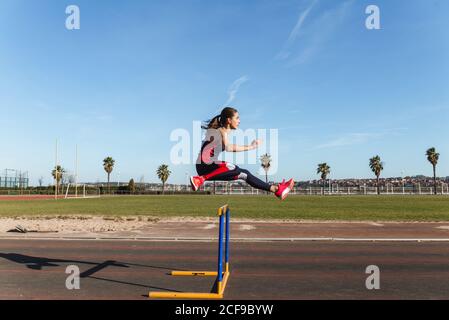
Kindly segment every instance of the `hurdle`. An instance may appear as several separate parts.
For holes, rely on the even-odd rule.
[[[217,271],[171,271],[170,275],[175,276],[212,276],[216,277],[214,285],[210,293],[184,292],[149,292],[149,298],[162,298],[171,299],[175,298],[182,299],[223,299],[225,288],[230,276],[229,251],[229,230],[230,210],[227,204],[219,208],[218,208],[219,224],[218,251],[218,262]],[[225,253],[223,257],[223,240],[225,240]],[[223,269],[223,259],[224,257],[224,272]]]

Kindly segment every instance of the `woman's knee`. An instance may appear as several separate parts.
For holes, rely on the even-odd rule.
[[[250,177],[251,177],[251,173],[246,169],[239,169],[238,179],[241,179],[247,181],[249,176]]]

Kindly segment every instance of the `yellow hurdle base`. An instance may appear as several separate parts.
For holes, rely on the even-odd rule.
[[[176,276],[217,276],[218,274],[218,272],[210,271],[171,271],[171,275]],[[223,274],[224,276],[224,273]]]
[[[227,272],[223,272],[223,277],[222,281],[217,283],[217,293],[205,293],[183,292],[150,292],[149,295],[150,298],[162,298],[171,299],[175,298],[180,299],[221,299],[224,297],[224,293],[226,285],[230,276],[230,272],[226,271]],[[172,271],[170,275],[179,276],[217,276],[218,272],[208,271]]]
[[[181,299],[222,299],[223,295],[222,294],[210,293],[192,293],[184,292],[186,293],[165,292],[150,292],[149,295],[150,298],[160,298],[165,299],[163,298],[170,299],[176,298]]]

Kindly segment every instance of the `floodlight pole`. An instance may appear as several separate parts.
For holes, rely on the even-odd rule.
[[[55,153],[55,200],[57,200],[58,192],[58,167],[56,166],[58,166],[57,162],[58,163],[57,151],[58,147],[58,141],[56,138]]]
[[[78,194],[77,191],[78,175],[78,151],[77,151],[78,149],[76,144],[75,157],[75,197],[76,199]]]

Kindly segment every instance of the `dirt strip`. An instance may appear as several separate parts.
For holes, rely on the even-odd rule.
[[[73,236],[81,237],[142,238],[149,237],[158,238],[216,238],[218,231],[218,224],[215,218],[177,218],[163,219],[144,217],[112,218],[108,217],[75,217],[67,218],[41,217],[39,218],[0,218],[0,237],[7,237],[55,237]],[[245,219],[233,219],[231,223],[231,238],[238,238],[260,239],[265,238],[352,238],[389,239],[393,238],[412,239],[449,239],[449,222],[330,222],[290,221],[261,221]],[[27,233],[19,233],[20,229]]]

